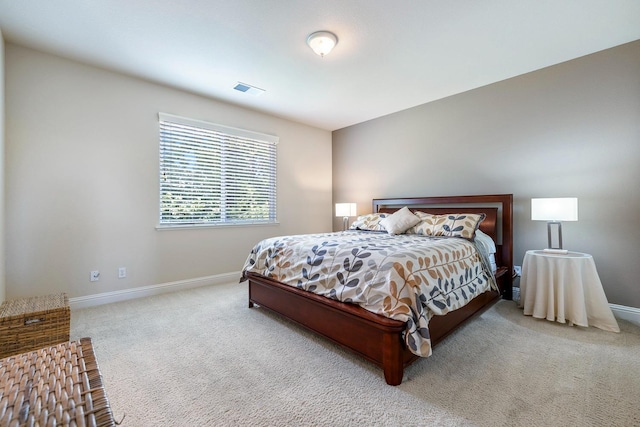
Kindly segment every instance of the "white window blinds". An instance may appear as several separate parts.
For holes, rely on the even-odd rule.
[[[276,151],[277,137],[166,114],[159,113],[160,147],[160,226],[255,224],[276,222]]]

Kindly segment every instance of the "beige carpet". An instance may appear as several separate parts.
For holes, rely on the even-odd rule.
[[[404,382],[396,388],[386,385],[381,371],[349,353],[260,308],[247,309],[247,285],[234,283],[185,291],[86,309],[72,311],[72,338],[92,337],[112,409],[117,419],[125,415],[123,426],[520,426],[640,426],[640,328],[622,320],[620,335],[591,328],[580,328],[524,317],[513,301],[500,302],[439,345],[431,358],[419,360],[406,370]]]

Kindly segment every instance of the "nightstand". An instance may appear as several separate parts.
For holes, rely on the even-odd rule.
[[[520,287],[521,296],[520,305],[524,310],[524,315],[530,315],[537,318],[586,327],[593,326],[607,331],[620,332],[619,327],[610,308],[596,269],[593,257],[588,254],[576,252],[569,252],[565,254],[557,254],[534,250],[528,250],[524,257]]]

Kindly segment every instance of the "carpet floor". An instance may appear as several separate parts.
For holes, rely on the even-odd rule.
[[[123,426],[560,426],[640,426],[640,327],[620,320],[621,334],[590,328],[573,327],[524,316],[513,301],[501,301],[442,342],[431,357],[418,360],[406,370],[403,383],[395,388],[386,384],[381,370],[327,341],[263,309],[247,307],[247,285],[234,283],[183,291],[72,311],[71,339],[91,336],[115,419],[124,417]]]

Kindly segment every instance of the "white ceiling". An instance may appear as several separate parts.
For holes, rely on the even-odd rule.
[[[635,40],[640,39],[640,0],[205,0],[0,0],[0,28],[6,41],[143,78],[328,130],[338,129]],[[326,58],[317,57],[305,43],[307,35],[318,30],[332,31],[340,38],[337,46]],[[239,81],[267,90],[259,98],[231,89]]]

